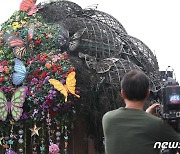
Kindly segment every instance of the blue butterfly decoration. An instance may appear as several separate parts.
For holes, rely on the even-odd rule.
[[[15,61],[14,70],[15,72],[13,74],[13,84],[18,85],[22,83],[25,78],[26,78],[27,74],[26,68],[22,61],[16,58]]]
[[[84,33],[86,29],[87,28],[83,28],[79,30],[75,33],[74,34],[71,38],[69,35],[69,31],[65,28],[64,24],[61,24],[61,27],[58,35],[56,39],[56,43],[59,47],[68,46],[68,48],[70,51],[74,51],[78,46],[79,44],[79,40],[80,38]]]

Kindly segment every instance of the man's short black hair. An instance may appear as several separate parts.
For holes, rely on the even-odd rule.
[[[121,82],[121,88],[124,92],[127,99],[130,100],[140,101],[145,99],[147,95],[147,93],[149,89],[149,80],[145,73],[139,70],[133,70],[129,72],[123,77],[123,78]]]

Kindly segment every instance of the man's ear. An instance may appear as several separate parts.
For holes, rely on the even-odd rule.
[[[150,89],[148,89],[146,96],[147,99],[150,95]]]
[[[124,91],[122,89],[121,92],[121,97],[124,99],[126,99],[126,96]]]

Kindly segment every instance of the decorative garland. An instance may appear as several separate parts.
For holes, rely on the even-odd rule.
[[[74,103],[79,95],[78,96],[79,91],[75,90],[75,86],[76,82],[74,68],[71,64],[66,53],[60,54],[60,50],[55,42],[58,35],[57,29],[62,26],[59,24],[46,24],[43,20],[41,16],[37,11],[42,7],[36,6],[33,0],[23,0],[20,7],[20,11],[16,11],[6,22],[2,24],[0,35],[0,115],[0,131],[1,135],[0,140],[0,144],[5,150],[7,154],[15,154],[17,150],[21,153],[26,153],[28,134],[31,133],[31,145],[32,153],[47,153],[48,150],[51,154],[56,154],[60,151],[67,151],[68,141],[69,127],[72,123],[75,117]],[[59,142],[65,142],[62,149]],[[28,7],[26,2],[30,2]],[[52,80],[55,82],[50,82]]]

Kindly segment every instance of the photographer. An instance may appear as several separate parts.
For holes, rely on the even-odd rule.
[[[125,102],[126,106],[106,113],[103,117],[102,122],[105,140],[105,148],[106,154],[159,154],[160,148],[153,147],[156,142],[180,142],[180,136],[165,122],[160,118],[153,115],[155,110],[155,108],[159,106],[159,104],[154,104],[147,109],[146,112],[142,110],[146,101],[149,96],[150,92],[149,87],[149,80],[147,76],[141,71],[134,70],[127,73],[123,78],[121,84],[121,95]]]

